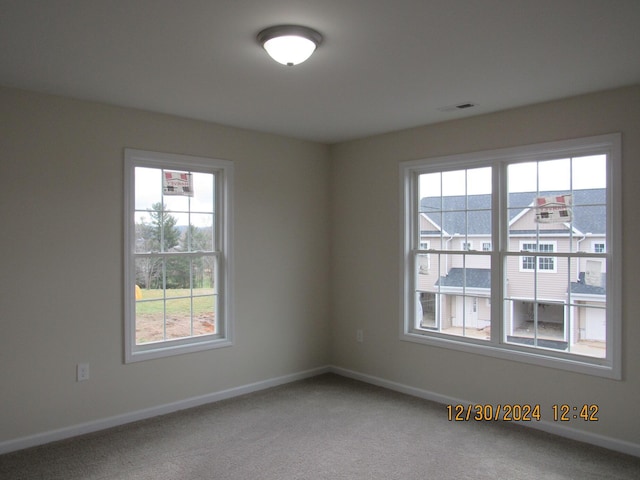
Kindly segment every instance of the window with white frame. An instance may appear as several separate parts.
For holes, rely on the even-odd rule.
[[[528,271],[533,272],[537,270],[543,272],[556,272],[555,264],[556,265],[554,257],[537,257],[537,263],[535,257],[527,256],[521,256],[521,271]],[[556,242],[542,242],[521,242],[520,252],[554,252],[556,246]]]
[[[420,268],[423,273],[428,273],[430,266],[430,256],[427,252],[427,254],[423,254],[420,258],[421,262]],[[420,240],[420,250],[430,250],[430,242],[427,240]]]
[[[131,362],[231,345],[232,321],[232,254],[231,202],[232,196],[233,162],[198,157],[125,149],[125,362]]]
[[[620,378],[620,280],[620,135],[615,134],[559,142],[400,163],[403,201],[403,321],[402,339],[602,376]],[[421,268],[425,261],[420,242],[420,221],[426,218],[440,230],[430,233],[430,269]],[[415,302],[427,299],[434,305],[430,318],[417,318]],[[470,236],[483,237],[482,250],[471,250]],[[588,253],[580,244],[588,236],[597,237]]]

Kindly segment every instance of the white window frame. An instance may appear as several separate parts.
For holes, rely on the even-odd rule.
[[[426,240],[422,239],[420,241],[420,249],[424,251],[426,251],[430,249],[430,240]],[[426,256],[427,262],[426,267],[428,272],[431,268],[431,257],[429,253],[427,253]]]
[[[125,329],[124,342],[124,361],[128,363],[229,346],[233,344],[233,231],[232,227],[233,171],[233,162],[202,157],[146,151],[133,149],[125,149],[124,194],[124,236],[125,244],[124,267],[124,303],[125,307],[124,322]],[[135,293],[135,167],[142,167],[210,173],[215,175],[215,219],[216,245],[213,253],[216,258],[217,272],[216,280],[218,297],[216,319],[220,331],[214,334],[185,337],[173,340],[136,344],[135,310],[136,306]]]
[[[542,256],[544,252],[539,252],[539,247],[542,245],[553,247],[550,253],[557,252],[557,241],[544,241],[542,240],[538,241],[534,240],[526,240],[520,241],[520,252],[536,252],[540,254],[537,256],[524,255],[519,258],[519,271],[524,272],[553,273],[557,273],[557,263],[555,257]],[[534,259],[534,268],[525,268],[523,264],[524,258],[530,258]],[[553,268],[551,269],[542,268],[543,259],[551,259],[553,262]],[[536,246],[536,250],[526,250],[524,245],[532,245]]]
[[[592,243],[592,247],[591,251],[594,253],[602,253],[606,252],[606,241],[604,240],[600,240],[596,241],[593,241]],[[604,247],[603,252],[598,252],[597,250],[597,246],[599,245],[603,245]]]
[[[400,340],[413,342],[575,372],[621,380],[622,279],[621,238],[621,134],[609,134],[599,136],[473,153],[400,162],[401,248],[401,265]],[[597,358],[548,349],[539,349],[508,343],[504,340],[504,292],[506,288],[506,258],[519,257],[521,252],[508,251],[509,239],[507,212],[507,164],[594,155],[607,154],[606,253],[599,254],[606,263],[607,307],[606,344],[606,358]],[[493,179],[492,210],[496,216],[492,222],[491,281],[491,298],[492,312],[490,340],[482,341],[473,338],[450,335],[415,328],[413,318],[415,308],[414,259],[417,251],[416,243],[419,239],[418,178],[420,174],[462,169],[478,168],[492,166]],[[572,257],[593,256],[593,253],[573,252]]]

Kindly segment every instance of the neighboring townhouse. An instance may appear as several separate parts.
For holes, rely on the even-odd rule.
[[[605,300],[605,261],[603,256],[573,258],[563,257],[562,253],[582,252],[600,254],[605,253],[606,203],[606,189],[584,189],[571,192],[568,221],[547,221],[536,219],[542,210],[536,206],[542,197],[561,197],[569,192],[534,192],[512,193],[508,197],[509,225],[509,251],[519,254],[507,257],[504,271],[507,278],[507,290],[504,297],[504,334],[508,343],[531,344],[553,349],[579,351],[590,356],[604,356],[606,335]],[[420,199],[420,254],[416,268],[420,307],[416,327],[462,336],[488,339],[490,335],[491,291],[491,259],[492,245],[490,208],[492,195],[446,196]],[[548,256],[529,256],[525,253],[534,251],[555,254]]]

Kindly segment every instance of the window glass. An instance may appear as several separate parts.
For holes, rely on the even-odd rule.
[[[611,282],[619,282],[619,270],[614,274],[610,265],[621,262],[611,247],[613,239],[619,239],[620,226],[611,214],[620,201],[619,185],[620,135],[606,136],[498,151],[403,163],[405,195],[411,207],[405,211],[405,243],[410,274],[405,277],[406,297],[403,339],[437,343],[447,341],[450,348],[483,352],[482,345],[489,344],[493,347],[483,353],[500,356],[504,354],[517,360],[618,378],[620,338],[619,291],[611,288]],[[429,254],[417,252],[429,244]]]
[[[228,345],[230,322],[230,231],[228,215],[232,170],[231,163],[206,159],[133,150],[127,150],[125,155],[127,166],[125,180],[131,187],[126,199],[128,221],[126,231],[127,243],[131,248],[126,260],[126,344],[127,360],[131,361]]]

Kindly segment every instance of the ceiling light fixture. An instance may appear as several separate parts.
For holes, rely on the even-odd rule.
[[[279,63],[289,66],[300,64],[309,58],[323,39],[320,33],[308,27],[293,25],[280,25],[267,28],[258,33],[257,37],[258,41],[272,58]]]

